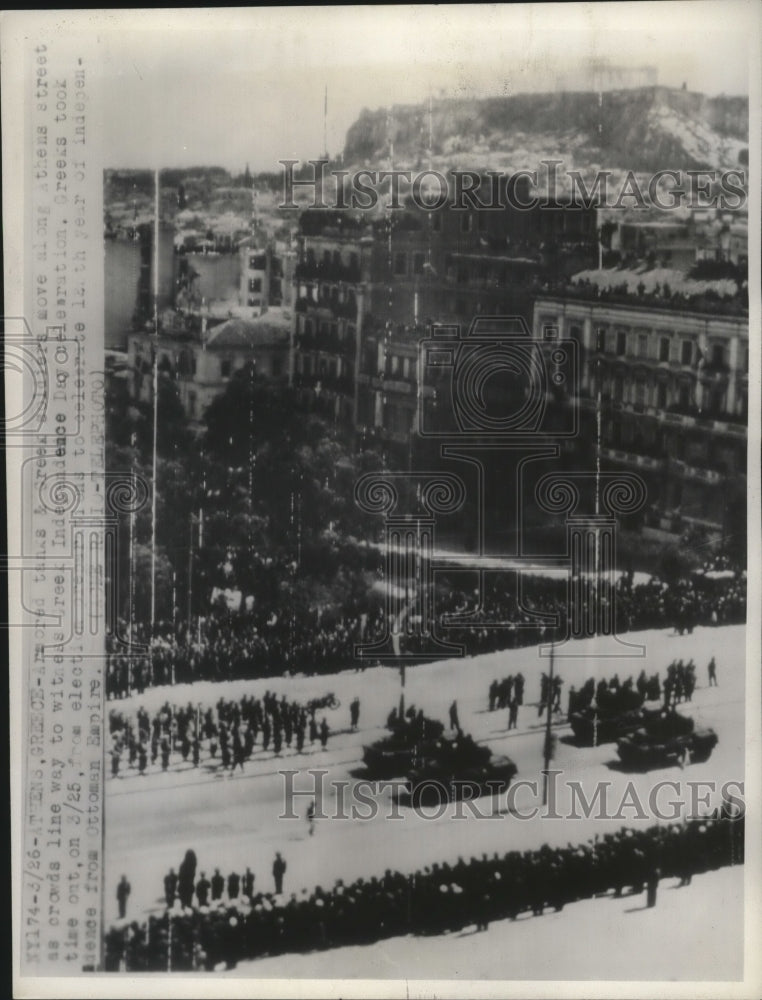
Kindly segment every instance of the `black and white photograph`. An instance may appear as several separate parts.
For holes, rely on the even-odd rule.
[[[8,496],[15,996],[146,995],[283,996],[757,996],[760,985],[760,595],[759,6],[744,2],[646,3],[6,12],[3,17],[4,109],[5,354]]]

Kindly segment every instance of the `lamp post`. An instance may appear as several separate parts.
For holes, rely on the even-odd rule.
[[[554,665],[554,644],[550,645],[550,665],[549,669],[546,727],[544,746],[544,762],[543,805],[547,805],[548,787],[548,772],[553,753],[552,740],[552,715],[553,693]]]

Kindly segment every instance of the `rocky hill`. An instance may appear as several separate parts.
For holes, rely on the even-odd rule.
[[[463,169],[535,169],[541,159],[562,159],[567,168],[586,170],[593,168],[650,172],[662,169],[718,169],[745,166],[748,161],[748,98],[707,95],[657,86],[598,93],[576,92],[529,94],[480,99],[440,99],[432,102],[430,123],[429,103],[362,112],[347,134],[344,155],[344,165],[383,167],[388,161],[393,136],[395,167],[422,168],[429,164],[429,135],[433,166]]]

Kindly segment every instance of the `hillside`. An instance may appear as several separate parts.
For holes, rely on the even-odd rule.
[[[428,103],[394,107],[390,121],[389,109],[364,110],[347,133],[344,155],[345,165],[384,164],[388,159],[393,131],[395,167],[425,168],[429,161],[429,136],[431,131],[433,165],[460,169],[532,169],[544,158],[562,159],[568,168],[598,168],[649,172],[661,169],[733,168],[748,162],[748,100],[743,97],[708,97],[702,94],[657,86],[601,93],[563,92],[477,99],[448,99],[432,101],[430,130]]]

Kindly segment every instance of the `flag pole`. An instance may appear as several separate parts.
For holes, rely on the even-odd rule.
[[[543,806],[547,805],[549,776],[549,770],[552,757],[552,708],[554,696],[553,688],[554,676],[554,656],[555,638],[550,647],[550,662],[547,695],[547,706],[546,729],[544,745],[544,761]]]
[[[155,630],[156,600],[156,552],[157,462],[158,412],[158,334],[159,330],[158,315],[159,283],[159,171],[157,168],[155,175],[154,236],[153,243],[153,302],[154,336],[153,393],[152,476],[151,542],[151,638]]]

